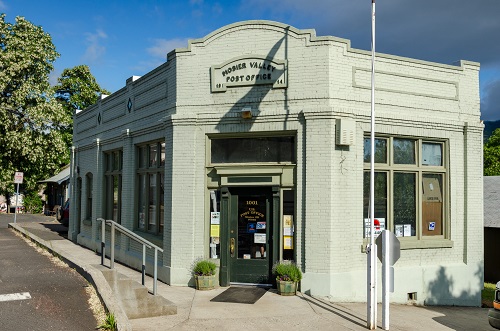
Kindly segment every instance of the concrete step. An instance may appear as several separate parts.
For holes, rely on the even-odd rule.
[[[150,295],[147,299],[139,300],[130,299],[122,300],[121,301],[123,304],[123,308],[126,314],[129,319],[135,319],[151,317],[177,314],[177,306],[170,301],[161,296],[156,296]]]
[[[108,267],[100,265],[92,265],[96,268],[101,271],[104,277],[108,283],[117,300],[120,304],[129,319],[134,319],[159,316],[177,314],[177,309],[176,305],[162,296],[150,294],[148,288],[137,282],[116,271],[116,269],[109,269]]]
[[[141,284],[134,281],[130,279],[122,278],[114,282],[112,287],[114,292],[123,300],[127,300],[131,299],[136,300],[142,300],[146,299],[150,295],[147,288]]]

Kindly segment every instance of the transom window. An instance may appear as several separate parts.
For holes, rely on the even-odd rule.
[[[418,239],[434,236],[443,238],[446,231],[445,210],[447,191],[445,187],[447,171],[444,160],[444,151],[446,145],[444,141],[433,141],[421,138],[391,137],[376,137],[375,142],[375,173],[374,184],[375,188],[374,203],[374,210],[375,236],[380,230],[388,229],[392,231],[399,237]],[[364,202],[363,211],[365,231],[364,236],[369,237],[369,225],[370,163],[371,144],[369,136],[364,138],[364,171],[363,186]]]
[[[164,221],[164,178],[165,156],[165,142],[155,142],[137,147],[138,157],[138,165],[137,169],[138,183],[138,204],[137,225],[138,229],[146,231],[151,233],[160,235],[163,233]]]
[[[211,139],[211,163],[240,163],[261,162],[284,163],[295,163],[295,137],[289,136],[279,136],[275,137],[256,137],[234,138],[217,138]]]

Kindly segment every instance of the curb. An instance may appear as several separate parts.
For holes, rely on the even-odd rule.
[[[48,251],[54,256],[60,259],[70,267],[74,269],[82,276],[93,286],[106,310],[114,314],[118,327],[118,331],[132,331],[132,326],[122,307],[118,304],[108,283],[101,272],[94,267],[83,263],[79,263],[70,257],[61,252],[52,246],[50,241],[46,241],[31,233],[23,227],[17,225],[9,222],[8,226],[30,240]]]

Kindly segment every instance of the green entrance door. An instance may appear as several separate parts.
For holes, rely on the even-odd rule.
[[[254,187],[250,188],[231,188],[229,202],[229,260],[229,278],[230,282],[252,283],[259,284],[271,284],[271,273],[273,250],[272,243],[273,227],[276,227],[273,223],[273,195],[271,187]]]

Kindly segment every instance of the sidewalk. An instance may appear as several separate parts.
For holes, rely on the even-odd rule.
[[[212,298],[223,292],[227,288],[220,288],[210,291],[197,291],[193,288],[170,286],[158,281],[158,294],[177,304],[177,315],[129,320],[118,314],[117,318],[120,325],[120,330],[237,330],[366,330],[366,303],[332,303],[324,299],[309,296],[301,293],[293,297],[284,297],[277,294],[272,288],[254,304],[245,304],[210,302]],[[106,289],[107,284],[102,275],[93,265],[100,265],[100,256],[90,250],[75,244],[61,236],[57,231],[61,225],[50,217],[37,217],[28,222],[24,217],[15,224],[11,223],[8,226],[24,234],[61,257],[91,280],[110,310],[114,311],[116,303],[110,291]],[[486,308],[456,307],[420,307],[392,304],[390,308],[390,330],[406,331],[417,330],[494,330],[488,323]],[[116,263],[115,266],[119,272],[140,283],[141,273]],[[145,285],[151,290],[154,282],[148,277]],[[378,329],[382,329],[381,324],[381,306],[379,305]]]

